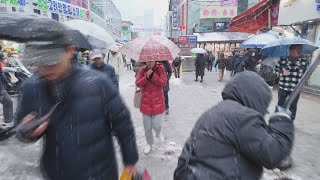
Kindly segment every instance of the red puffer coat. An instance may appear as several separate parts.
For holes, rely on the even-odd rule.
[[[151,79],[147,79],[147,75],[148,68],[145,66],[141,67],[136,78],[136,86],[142,88],[142,100],[140,110],[143,114],[151,115],[155,115],[163,113],[165,110],[165,103],[163,89],[166,85],[167,83],[167,79],[164,67],[161,65],[157,64],[153,69],[154,73]]]

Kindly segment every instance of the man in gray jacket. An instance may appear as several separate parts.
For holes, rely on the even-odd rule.
[[[174,180],[232,179],[255,180],[260,179],[263,171],[263,167],[270,169],[276,168],[285,157],[289,155],[292,148],[294,135],[294,126],[289,112],[285,110],[279,112],[272,116],[269,121],[269,125],[265,122],[264,117],[272,97],[270,89],[263,79],[257,73],[246,71],[235,76],[226,86],[222,93],[223,101],[210,109],[202,115],[196,124],[189,138],[186,143],[178,162],[178,166],[174,174]]]

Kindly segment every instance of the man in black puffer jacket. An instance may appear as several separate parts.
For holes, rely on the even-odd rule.
[[[290,118],[290,112],[284,110],[280,113],[277,113],[270,118],[269,125],[265,122],[264,118],[272,96],[269,87],[259,75],[253,72],[244,71],[235,76],[226,86],[222,93],[223,101],[210,109],[201,116],[192,131],[191,135],[187,141],[179,158],[178,162],[178,166],[174,174],[174,180],[222,180],[229,179],[256,180],[261,178],[264,167],[270,169],[277,167],[285,157],[289,155],[292,148],[294,133],[294,129],[293,122]]]
[[[59,180],[86,180],[90,179],[101,180],[118,180],[118,173],[114,147],[111,132],[115,132],[120,146],[124,164],[128,174],[133,174],[138,158],[135,133],[129,110],[124,103],[109,77],[96,71],[85,69],[80,66],[72,66],[71,62],[74,52],[74,48],[65,43],[53,41],[53,45],[47,44],[44,46],[40,44],[34,45],[26,44],[24,62],[28,64],[36,65],[39,73],[27,80],[22,86],[23,95],[18,117],[23,125],[29,123],[37,117],[42,117],[58,102],[62,102],[50,117],[50,121],[44,123],[24,136],[17,134],[19,139],[33,142],[39,139],[43,136],[44,143],[43,144],[44,148],[41,163],[42,172],[46,179]],[[62,37],[61,41],[67,38]]]

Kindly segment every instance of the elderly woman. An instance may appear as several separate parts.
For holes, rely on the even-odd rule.
[[[142,99],[140,109],[143,115],[143,121],[147,143],[146,147],[144,149],[144,153],[147,154],[151,151],[154,140],[153,138],[153,134],[152,130],[154,129],[156,132],[156,136],[164,143],[164,138],[161,127],[162,115],[165,110],[165,102],[163,89],[167,84],[167,77],[164,66],[153,61],[149,61],[151,62],[146,62],[146,65],[140,68],[136,78],[136,86],[142,88]]]

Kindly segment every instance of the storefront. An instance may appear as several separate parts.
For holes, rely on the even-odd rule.
[[[279,17],[278,24],[281,25],[294,25],[300,33],[301,37],[309,40],[317,44],[320,48],[320,0],[282,0],[280,3]],[[309,86],[320,88],[320,64],[316,70],[315,70],[308,83]],[[312,63],[319,54],[320,54],[320,50],[317,50],[312,56]]]

